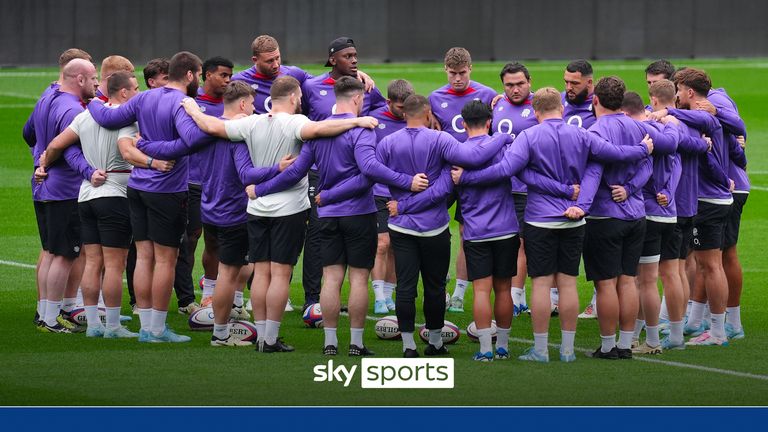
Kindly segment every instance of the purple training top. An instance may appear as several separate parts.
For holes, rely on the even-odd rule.
[[[493,111],[492,134],[503,133],[516,137],[520,132],[538,124],[538,122],[534,114],[532,106],[533,93],[530,93],[527,99],[521,104],[517,105],[511,102],[506,96],[502,99],[498,101]],[[511,177],[511,185],[513,193],[527,193],[526,185],[515,176]]]
[[[55,89],[44,95],[37,103],[24,129],[24,138],[28,143],[34,140],[32,152],[36,167],[40,156],[54,138],[66,129],[77,115],[84,110],[83,101],[75,95]],[[58,201],[74,199],[78,198],[81,183],[83,179],[90,180],[94,170],[87,162],[78,143],[67,148],[63,153],[63,158],[56,161],[47,168],[48,177],[40,184],[36,184],[33,176],[32,183],[33,201]]]
[[[728,145],[730,160],[728,173],[730,178],[735,181],[735,191],[749,192],[751,187],[748,176],[746,172],[746,156],[744,151],[738,143],[737,138],[739,135],[747,137],[746,127],[739,115],[738,109],[735,102],[728,96],[724,89],[720,88],[710,90],[707,99],[717,108],[716,117],[720,122],[723,129],[724,137]]]
[[[474,81],[470,81],[468,88],[461,92],[454,91],[449,84],[448,84],[432,92],[429,97],[432,113],[439,122],[442,130],[461,142],[465,141],[468,138],[461,115],[461,111],[466,104],[474,100],[478,100],[486,104],[490,105],[493,99],[497,94],[495,90],[482,84],[478,83]]]
[[[562,92],[562,101],[564,108],[563,119],[568,124],[577,126],[585,129],[589,129],[594,124],[596,120],[592,103],[593,98],[593,94],[589,94],[586,100],[581,104],[574,104],[566,100],[566,92]]]
[[[244,81],[253,88],[255,92],[254,104],[255,114],[265,114],[271,111],[271,101],[270,92],[272,84],[277,77],[283,75],[288,75],[297,79],[300,85],[309,79],[313,78],[312,75],[295,66],[287,66],[281,65],[277,76],[271,77],[262,74],[257,71],[255,66],[235,74],[232,78],[233,81]]]
[[[200,87],[196,101],[202,112],[210,116],[219,117],[223,114],[224,109],[223,100],[222,98],[214,98],[205,94]],[[201,181],[203,176],[201,170],[202,160],[198,153],[193,153],[189,155],[189,178],[188,182],[192,184],[201,185]]]
[[[183,92],[169,87],[162,87],[140,93],[116,109],[105,108],[101,102],[92,101],[88,107],[95,121],[104,127],[113,129],[123,127],[137,121],[142,138],[148,141],[172,141],[179,138],[191,148],[203,143],[210,143],[216,140],[200,130],[181,105],[181,101],[187,97]],[[129,180],[128,186],[141,191],[160,193],[173,193],[187,191],[189,164],[187,156],[180,156],[172,170],[166,173],[136,166],[132,171]]]
[[[305,81],[302,86],[302,105],[305,113],[310,120],[317,121],[323,120],[335,114],[336,106],[336,98],[333,89],[335,81],[330,75],[330,73],[325,73],[321,75]],[[365,116],[371,112],[382,107],[386,106],[386,100],[376,87],[370,92],[365,92],[363,108],[360,115]]]
[[[370,113],[370,115],[378,120],[379,124],[375,130],[377,139],[378,143],[385,137],[406,127],[406,120],[397,118],[394,114],[392,114],[387,106],[384,106]],[[376,182],[373,187],[374,196],[389,198],[389,190],[387,186]]]

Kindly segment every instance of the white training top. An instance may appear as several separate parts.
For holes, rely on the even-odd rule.
[[[299,114],[276,113],[270,114],[252,115],[244,118],[225,121],[226,133],[231,141],[245,141],[248,147],[252,162],[255,167],[268,167],[273,166],[287,154],[298,155],[302,147],[301,130],[310,120],[306,116]],[[252,215],[266,217],[281,217],[295,214],[310,208],[310,204],[308,196],[308,179],[305,175],[299,182],[284,191],[250,200],[247,207],[247,212]]]
[[[84,180],[81,185],[79,193],[78,202],[82,202],[105,197],[127,197],[127,184],[132,166],[124,160],[118,148],[117,142],[120,136],[134,136],[138,131],[136,124],[117,130],[112,130],[104,128],[97,124],[87,109],[76,116],[68,127],[79,136],[82,150],[85,158],[91,167],[107,171],[107,178],[105,183],[99,187],[92,186],[90,181]],[[109,108],[115,108],[119,105],[105,104]]]

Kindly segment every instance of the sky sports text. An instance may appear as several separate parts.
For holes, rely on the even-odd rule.
[[[361,374],[361,387],[373,389],[416,388],[432,389],[437,388],[454,388],[454,360],[450,358],[432,359],[364,358],[360,366]],[[350,385],[358,369],[358,365],[347,366],[340,364],[334,364],[334,360],[329,360],[326,364],[315,365],[313,369],[315,382],[341,382],[345,388]]]

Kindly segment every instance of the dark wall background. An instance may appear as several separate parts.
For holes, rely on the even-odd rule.
[[[140,64],[154,57],[169,56],[180,50],[189,50],[203,57],[221,55],[242,63],[250,63],[250,41],[259,34],[272,34],[280,43],[285,62],[322,62],[329,41],[342,34],[354,38],[364,61],[440,61],[448,47],[460,45],[469,48],[475,60],[597,58],[718,57],[768,56],[768,2],[749,0],[418,0],[99,0],[0,0],[0,65],[50,65],[55,63],[60,52],[70,47],[84,48],[98,60],[110,54],[121,54]]]

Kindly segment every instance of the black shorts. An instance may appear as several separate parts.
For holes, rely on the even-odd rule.
[[[517,274],[517,258],[520,240],[517,235],[511,238],[489,241],[470,241],[464,240],[463,243],[466,259],[468,279],[472,281],[492,276],[496,278],[511,278]]]
[[[207,235],[215,238],[218,246],[218,261],[223,264],[231,266],[242,266],[247,264],[249,241],[247,227],[246,223],[230,226],[220,226],[203,223],[203,227]]]
[[[679,243],[679,249],[677,258],[683,260],[687,259],[692,247],[693,231],[693,217],[682,217],[678,216],[674,232],[674,241]]]
[[[375,201],[377,210],[377,233],[380,234],[388,233],[389,232],[388,228],[389,212],[387,205],[387,203],[390,199],[390,198],[379,196],[374,196]]]
[[[675,234],[676,223],[666,223],[646,220],[646,229],[643,247],[640,262],[641,264],[656,263],[662,260],[678,259],[680,244],[680,239]]]
[[[309,209],[292,215],[277,217],[268,217],[249,215],[247,224],[249,252],[248,257],[249,262],[272,262],[294,266],[301,252],[306,234]]]
[[[642,252],[645,233],[645,218],[627,221],[613,218],[607,219],[587,219],[583,253],[587,280],[592,281],[598,281],[612,279],[621,275],[630,276],[636,276],[639,260]]]
[[[515,210],[519,228],[519,234],[521,238],[524,238],[525,224],[524,219],[524,215],[527,203],[528,194],[516,193],[512,193],[513,197],[515,206]]]
[[[320,217],[320,229],[319,236],[322,249],[322,266],[339,265],[346,265],[357,268],[373,269],[377,247],[376,213],[371,214],[340,217]]]
[[[199,238],[202,232],[201,207],[201,201],[202,189],[201,185],[193,184],[188,184],[189,189],[188,198],[188,220],[186,230],[188,237],[193,238]]]
[[[78,207],[81,224],[81,239],[83,244],[98,244],[105,247],[129,249],[132,238],[128,202],[127,198],[117,197],[102,197],[79,203]]]
[[[128,187],[127,193],[130,211],[131,224],[135,241],[152,241],[163,246],[179,248],[186,227],[187,219],[188,192],[164,193],[145,192]]]
[[[585,235],[585,225],[571,228],[552,229],[526,224],[526,236],[524,247],[527,259],[527,269],[530,277],[541,277],[561,273],[571,276],[578,276]]]
[[[77,199],[70,200],[39,202],[35,202],[35,211],[42,248],[46,251],[54,255],[73,259],[78,257],[81,249],[81,225],[79,216]]]
[[[742,212],[749,195],[748,193],[733,193],[733,202],[730,207],[730,209],[724,230],[722,249],[726,249],[735,246],[738,241]]]
[[[693,240],[693,246],[694,250],[705,250],[720,249],[723,245],[725,225],[732,205],[722,205],[699,201],[698,204],[698,213],[694,219]]]
[[[464,222],[463,216],[461,210],[461,206],[460,204],[458,191],[454,188],[453,192],[448,197],[447,201],[447,205],[448,209],[455,204],[454,214],[454,218],[459,224],[463,224]]]

